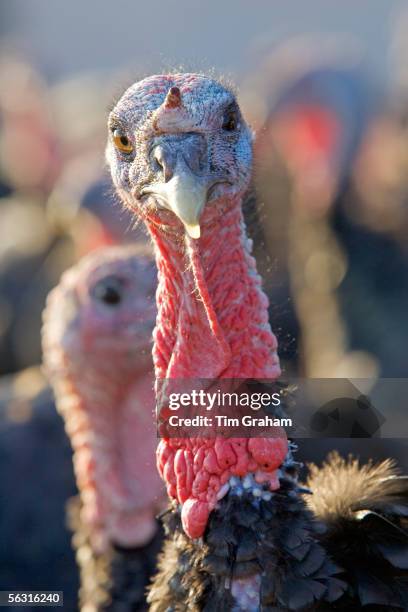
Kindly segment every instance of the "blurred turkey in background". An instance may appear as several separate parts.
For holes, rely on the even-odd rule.
[[[258,133],[255,149],[255,183],[257,198],[249,198],[246,213],[260,270],[271,302],[271,321],[279,340],[284,376],[336,377],[368,379],[408,377],[408,69],[406,65],[408,18],[402,11],[403,1],[364,0],[352,9],[314,0],[304,7],[263,1],[252,7],[240,0],[232,8],[207,1],[204,14],[185,0],[157,9],[127,1],[121,2],[121,14],[113,22],[109,2],[68,3],[5,1],[0,6],[0,355],[0,481],[6,502],[0,510],[0,538],[2,542],[0,585],[1,589],[64,589],[68,609],[75,609],[78,581],[69,534],[64,525],[64,504],[75,491],[70,448],[41,372],[40,326],[46,295],[67,268],[96,247],[145,239],[116,201],[103,162],[106,112],[117,92],[146,73],[166,71],[182,65],[183,70],[212,70],[238,84],[242,110]],[[360,455],[362,459],[394,457],[408,469],[407,442],[375,440],[305,441],[299,457],[320,461],[332,447]],[[139,23],[155,23],[155,37],[150,27],[135,29]]]

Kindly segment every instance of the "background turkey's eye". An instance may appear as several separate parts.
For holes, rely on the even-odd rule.
[[[133,151],[133,147],[127,136],[119,129],[115,129],[113,132],[113,140],[116,148],[125,153],[130,153]]]
[[[116,306],[122,302],[123,296],[123,282],[119,279],[117,277],[111,276],[97,282],[91,291],[93,298],[106,304],[112,306]]]
[[[237,115],[235,110],[227,110],[225,114],[224,115],[223,120],[222,129],[226,131],[233,131],[237,128],[238,122]]]

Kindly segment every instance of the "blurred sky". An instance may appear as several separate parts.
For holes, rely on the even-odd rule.
[[[0,26],[3,37],[9,35],[20,48],[27,51],[46,77],[52,81],[64,78],[74,73],[99,69],[108,70],[127,66],[147,72],[158,71],[181,64],[187,69],[206,69],[213,67],[219,72],[225,72],[238,81],[243,74],[248,74],[271,46],[290,35],[301,33],[348,33],[357,37],[366,51],[368,67],[381,79],[387,75],[389,42],[401,9],[408,6],[406,0],[223,0],[166,0],[162,2],[142,0],[3,0],[0,4]]]

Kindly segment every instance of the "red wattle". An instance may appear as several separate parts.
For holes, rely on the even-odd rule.
[[[280,373],[276,339],[268,323],[268,301],[261,288],[261,279],[257,274],[250,243],[245,237],[240,197],[233,200],[213,202],[202,214],[202,235],[199,242],[185,237],[184,244],[170,232],[164,234],[158,225],[151,223],[149,228],[155,243],[159,276],[159,285],[157,293],[158,314],[157,325],[154,335],[154,358],[156,375],[159,380],[178,379],[186,380],[205,379],[275,379]],[[258,482],[267,483],[271,490],[278,489],[279,483],[276,471],[286,457],[288,446],[285,431],[279,430],[276,437],[266,439],[226,438],[162,439],[157,450],[157,463],[159,471],[167,486],[168,495],[182,506],[182,523],[186,534],[193,538],[203,536],[209,516],[223,493],[221,489],[232,476],[244,476],[249,473],[257,474]]]
[[[157,450],[157,461],[159,470],[166,483],[169,496],[182,505],[182,521],[185,532],[192,538],[201,537],[205,530],[209,514],[216,505],[218,492],[231,476],[243,476],[249,472],[254,472],[258,483],[268,483],[271,490],[276,490],[279,486],[276,470],[285,459],[288,449],[288,444],[284,430],[279,430],[280,437],[269,438],[233,439],[218,438],[209,440],[198,438],[188,440],[190,448],[188,450],[179,448],[180,441],[173,439],[162,439]]]

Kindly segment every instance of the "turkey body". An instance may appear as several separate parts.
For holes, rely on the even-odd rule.
[[[282,470],[281,486],[269,500],[258,499],[256,504],[252,494],[242,491],[229,493],[212,514],[203,540],[191,542],[184,534],[178,512],[170,512],[165,519],[166,532],[173,536],[167,539],[150,595],[151,609],[155,612],[167,610],[250,610],[254,612],[262,610],[406,610],[408,587],[407,573],[408,557],[407,511],[408,505],[408,479],[399,475],[390,461],[362,467],[353,459],[346,461],[333,453],[321,469],[312,466],[308,482],[308,491],[296,483],[294,476],[298,466],[294,463]],[[233,578],[245,588],[249,585],[251,594],[238,607],[234,598]]]

